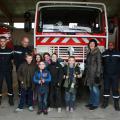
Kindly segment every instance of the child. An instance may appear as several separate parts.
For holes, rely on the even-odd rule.
[[[41,60],[42,62],[42,56],[40,54],[36,54],[35,56],[35,60],[36,70],[35,68],[36,71],[39,70],[38,66],[40,62]],[[33,104],[36,105],[38,97],[37,93],[37,89],[36,85],[34,85],[33,92]]]
[[[76,98],[76,81],[78,77],[79,79],[80,75],[80,68],[76,65],[75,60],[76,59],[72,56],[70,56],[68,60],[68,65],[65,66],[64,70],[65,74],[64,72],[65,76],[64,75],[65,79],[64,85],[65,89],[65,97],[66,107],[66,111],[68,111],[73,112],[74,110],[74,106]]]
[[[30,111],[33,111],[33,94],[32,85],[32,81],[35,70],[35,66],[32,62],[33,58],[32,54],[27,54],[25,58],[26,62],[25,62],[22,64],[20,66],[18,70],[18,77],[21,83],[21,91],[20,102],[17,109],[16,108],[16,112],[23,111],[23,109],[27,101],[27,104],[29,108]]]
[[[41,60],[42,62],[42,56],[40,54],[36,54],[35,59],[37,66]]]
[[[48,65],[48,70],[50,71],[51,77],[50,92],[50,106],[49,111],[50,111],[55,107],[57,107],[59,113],[60,111],[61,113],[61,105],[62,107],[61,102],[61,86],[63,78],[63,72],[62,67],[60,63],[58,63],[58,58],[56,53],[53,53],[51,57],[52,59],[52,61],[50,65]]]
[[[43,112],[46,116],[48,114],[47,109],[47,103],[48,91],[48,87],[49,83],[51,80],[51,76],[48,70],[45,69],[46,65],[45,67],[45,62],[41,61],[38,66],[39,68],[39,70],[35,72],[34,76],[33,81],[37,86],[36,85],[38,92],[38,110],[37,114],[41,114]]]

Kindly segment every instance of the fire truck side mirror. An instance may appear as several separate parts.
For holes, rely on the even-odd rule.
[[[29,12],[25,12],[24,15],[25,22],[24,25],[24,31],[26,32],[30,32],[32,28],[31,17],[31,13]]]

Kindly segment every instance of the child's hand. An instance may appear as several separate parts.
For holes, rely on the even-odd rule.
[[[82,77],[80,73],[78,76],[77,74],[77,78],[81,78]]]
[[[74,78],[78,77],[76,76],[78,75],[74,74]]]
[[[70,77],[66,76],[66,80],[67,79]]]
[[[41,84],[41,80],[39,80],[39,84]]]
[[[46,83],[45,82],[45,80],[42,80],[42,84]]]

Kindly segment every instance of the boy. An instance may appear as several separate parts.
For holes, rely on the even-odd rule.
[[[52,61],[50,65],[48,65],[48,70],[50,71],[51,77],[50,92],[50,106],[49,111],[53,109],[55,107],[57,107],[59,113],[60,111],[61,113],[61,105],[62,107],[61,102],[61,85],[63,78],[63,72],[62,67],[60,63],[58,63],[58,59],[57,54],[53,53],[51,57],[52,59]]]
[[[16,108],[16,112],[23,111],[23,109],[25,105],[26,101],[30,111],[33,111],[33,94],[32,85],[32,81],[35,70],[35,66],[32,62],[33,58],[32,54],[27,54],[25,58],[26,62],[25,62],[22,64],[20,66],[18,70],[18,77],[21,83],[21,91],[20,102],[17,109]]]
[[[77,78],[80,78],[80,68],[76,65],[75,60],[76,59],[72,56],[71,55],[68,59],[68,65],[65,66],[64,70],[65,74],[64,72],[65,76],[64,75],[65,79],[64,85],[65,89],[65,97],[66,107],[66,111],[68,111],[73,112],[74,110],[74,106],[76,98],[76,82]]]
[[[42,61],[38,64],[39,70],[35,72],[34,76],[33,81],[36,85],[38,92],[38,112],[37,113],[38,115],[42,113],[43,112],[46,116],[48,114],[47,109],[47,105],[48,91],[49,91],[48,87],[49,83],[51,80],[51,76],[49,71],[45,69],[46,65],[45,66],[45,62]]]

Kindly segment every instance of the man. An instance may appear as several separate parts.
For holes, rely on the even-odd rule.
[[[25,62],[25,55],[29,53],[32,53],[32,51],[29,46],[29,38],[27,37],[23,37],[21,41],[21,45],[19,46],[15,46],[14,50],[15,52],[14,56],[14,60],[16,67],[16,71],[17,71],[20,65]],[[18,87],[19,95],[20,97],[21,89],[20,82],[18,78]]]
[[[104,96],[102,107],[102,108],[106,108],[108,106],[108,102],[110,94],[110,90],[112,86],[112,91],[114,102],[114,106],[115,110],[119,111],[120,110],[119,103],[119,90],[118,92],[119,86],[119,81],[120,65],[120,52],[116,51],[114,47],[114,43],[110,42],[108,46],[108,50],[107,50],[102,54],[103,62],[103,70],[104,86],[104,92],[103,96]]]
[[[13,98],[13,89],[12,74],[12,63],[13,51],[10,49],[6,47],[7,41],[6,37],[2,36],[0,38],[0,103],[1,105],[2,95],[2,89],[3,81],[5,78],[7,85],[8,91],[9,103],[11,106],[14,105]]]

